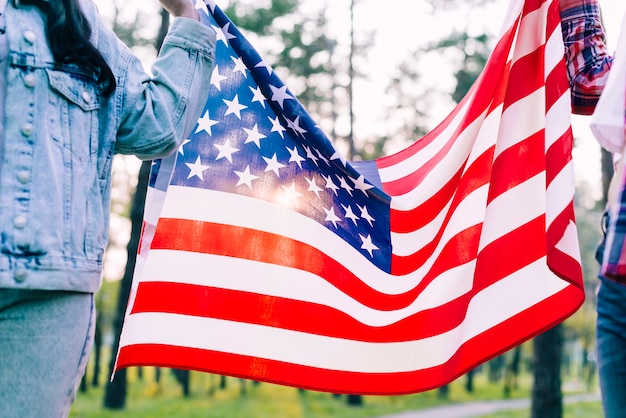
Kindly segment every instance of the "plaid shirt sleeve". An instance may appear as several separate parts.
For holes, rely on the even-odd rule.
[[[577,0],[572,7],[566,7],[561,9],[562,32],[565,45],[565,55],[568,76],[570,81],[572,104],[572,111],[578,114],[589,115],[593,113],[599,97],[605,85],[612,62],[612,58],[608,53],[605,41],[605,34],[601,22],[601,15],[598,0]]]

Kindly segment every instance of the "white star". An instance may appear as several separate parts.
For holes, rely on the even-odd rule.
[[[350,180],[353,181],[354,185],[355,185],[355,189],[360,190],[367,196],[368,195],[367,190],[374,188],[374,186],[365,182],[365,178],[362,174],[358,179],[354,179],[350,177]]]
[[[309,186],[308,191],[316,194],[319,199],[320,197],[320,192],[324,190],[318,186],[314,178],[308,179],[310,178],[305,177],[305,179],[309,184]]]
[[[286,127],[285,129],[280,122],[278,115],[277,117],[273,119],[270,117],[268,117],[272,124],[271,132],[278,132],[280,136],[284,139],[284,132],[286,131]]]
[[[341,222],[341,219],[335,214],[334,207],[329,208],[331,209],[322,208],[326,212],[326,216],[325,221],[330,222],[332,222],[335,228],[337,228],[337,222]]]
[[[185,145],[190,142],[192,142],[188,139],[185,139],[181,144],[179,147],[178,151],[181,156],[184,156],[184,145]]]
[[[222,158],[224,158],[228,159],[231,163],[233,162],[232,155],[234,153],[240,150],[236,148],[235,148],[230,145],[230,143],[229,139],[226,139],[223,145],[215,144],[215,147],[218,148],[219,152],[216,158],[216,160],[218,160]]]
[[[219,70],[217,65],[215,65],[214,69],[213,69],[211,77],[210,84],[215,86],[220,92],[221,90],[221,83],[222,81],[227,79],[228,77],[223,76],[219,74]]]
[[[225,113],[224,116],[226,116],[230,114],[235,114],[240,120],[241,118],[241,110],[247,109],[247,106],[243,105],[242,106],[239,102],[238,95],[235,95],[234,99],[231,101],[224,99],[223,98],[223,102],[228,106],[228,108]]]
[[[287,148],[291,156],[290,157],[289,162],[296,162],[298,165],[300,169],[302,169],[302,165],[301,163],[306,160],[298,153],[297,147],[293,146],[295,147],[292,149]]]
[[[226,40],[235,39],[237,37],[229,33],[230,22],[229,22],[221,28],[222,33],[223,31],[223,35],[224,35]]]
[[[335,153],[331,156],[331,160],[334,160],[339,159],[345,168],[347,161],[344,156],[337,151],[335,151]]]
[[[253,93],[253,97],[250,102],[259,102],[264,109],[265,109],[265,103],[266,99],[261,90],[259,87],[255,88],[251,87],[249,87],[250,89]]]
[[[234,61],[235,65],[233,69],[232,70],[233,72],[238,71],[241,73],[244,78],[247,78],[247,68],[244,63],[242,59],[239,57],[235,57],[231,56],[231,59]]]
[[[213,0],[204,0],[206,1],[200,0],[196,0],[195,6],[198,10],[199,9],[203,8],[203,6],[208,5],[212,13],[213,11],[214,14],[216,5]]]
[[[373,257],[373,252],[374,250],[378,250],[379,248],[373,244],[371,237],[372,236],[368,234],[368,236],[366,237],[360,234],[359,233],[360,239],[361,237],[362,243],[361,248],[367,251],[370,255],[370,257]]]
[[[210,135],[212,135],[212,129],[211,131],[212,126],[218,124],[218,121],[212,120],[210,118],[209,112],[207,109],[204,114],[198,121],[198,126],[195,131],[195,133],[197,133],[201,131],[205,131],[206,132]]]
[[[303,145],[304,150],[305,149],[308,160],[309,158],[317,167],[317,163],[318,159],[313,153],[309,147]]]
[[[354,213],[352,208],[350,205],[346,206],[344,206],[343,204],[341,205],[346,213],[345,212],[345,217],[352,220],[355,225],[357,224],[357,220],[360,218],[355,214]]]
[[[297,199],[303,196],[302,195],[302,194],[297,191],[296,188],[295,182],[292,182],[291,186],[286,186],[282,185],[281,187],[283,188],[284,192],[284,201],[292,205],[297,205]]]
[[[282,168],[286,167],[282,164],[278,162],[276,154],[274,154],[272,158],[263,157],[263,158],[267,164],[267,168],[266,166],[265,172],[272,171],[275,173],[277,177],[280,177],[279,170],[281,168]]]
[[[333,181],[330,175],[326,176],[328,177],[322,176],[324,177],[326,181],[326,186],[325,184],[326,189],[331,189],[334,193],[336,196],[339,189],[339,188]]]
[[[271,75],[273,71],[270,65],[263,60],[261,60],[257,65],[256,63],[255,68],[266,68],[267,71],[269,75]]]
[[[203,180],[203,171],[204,171],[210,167],[211,166],[206,166],[201,164],[201,160],[199,155],[196,160],[193,164],[187,163],[185,163],[186,165],[190,170],[190,172],[187,178],[188,179],[192,178],[192,177],[196,176],[202,180]]]
[[[228,43],[225,35],[222,30],[219,26],[211,25],[214,30],[216,34],[216,45],[217,43],[217,42],[222,41],[226,47],[228,47]]]
[[[354,196],[352,194],[353,189],[349,186],[346,180],[342,177],[338,179],[340,180],[340,185],[350,196]]]
[[[236,186],[239,186],[243,184],[247,185],[251,190],[252,188],[252,181],[253,181],[259,178],[259,177],[251,174],[250,172],[250,168],[248,165],[245,170],[243,172],[235,171],[234,171],[237,176],[239,177],[239,181],[237,182]]]
[[[292,121],[287,118],[286,118],[288,126],[291,129],[298,134],[304,135],[307,131],[299,126],[300,117],[298,116]]]
[[[372,225],[373,227],[373,221],[375,221],[375,219],[370,215],[366,206],[364,205],[362,208],[361,206],[357,204],[357,205],[361,212],[361,218],[367,220],[371,227]]]
[[[287,92],[287,87],[285,86],[278,88],[272,85],[270,85],[270,87],[272,91],[272,95],[271,100],[274,101],[278,102],[281,108],[285,107],[284,106],[284,101],[287,100],[293,100],[294,98],[290,95]]]
[[[315,151],[320,159],[325,162],[329,167],[330,165],[329,160],[324,157],[318,149],[315,149]]]
[[[260,141],[262,139],[266,138],[266,136],[262,134],[258,131],[258,127],[256,123],[252,129],[243,128],[247,135],[247,138],[244,143],[246,144],[252,142],[256,144],[258,148],[261,148]]]

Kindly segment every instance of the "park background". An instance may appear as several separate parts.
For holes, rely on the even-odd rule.
[[[332,0],[321,1],[303,0],[217,1],[286,82],[334,142],[349,158],[371,158],[395,152],[435,127],[448,114],[479,73],[499,33],[510,0]],[[132,225],[131,216],[141,164],[135,157],[117,157],[115,162],[110,245],[108,250],[103,285],[97,295],[99,338],[71,417],[375,417],[441,405],[500,399],[531,399],[533,387],[533,340],[494,359],[442,389],[420,394],[391,397],[339,396],[200,373],[151,368],[131,368],[125,373],[123,385],[109,386],[110,368],[127,264]],[[593,252],[600,237],[599,226],[604,205],[603,174],[607,175],[602,153],[589,130],[589,117],[574,116],[572,121],[576,143],[574,154],[577,185],[577,217],[587,292],[587,303],[562,326],[560,390],[566,401],[570,395],[598,394],[594,354],[595,290],[597,282]],[[149,68],[156,54],[161,28],[169,22],[156,2],[124,2],[120,0],[96,0],[103,17]],[[626,4],[612,0],[601,2],[610,51],[615,48]],[[566,403],[561,417],[602,417],[599,401],[592,396],[591,402]],[[536,413],[528,407],[481,416],[520,417]]]

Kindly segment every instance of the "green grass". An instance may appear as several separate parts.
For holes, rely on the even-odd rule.
[[[71,418],[158,418],[162,417],[193,418],[197,417],[296,418],[357,418],[374,417],[409,410],[415,410],[446,404],[503,398],[502,384],[491,384],[481,375],[476,376],[474,393],[469,394],[464,390],[465,377],[451,384],[448,399],[441,399],[436,391],[400,396],[365,396],[363,407],[349,407],[344,397],[336,397],[331,394],[309,391],[300,391],[293,388],[263,383],[256,385],[246,382],[246,395],[240,394],[240,380],[228,377],[226,390],[216,390],[220,377],[208,374],[191,372],[191,396],[184,398],[181,390],[170,370],[163,369],[160,385],[154,384],[154,368],[146,368],[143,379],[138,379],[136,369],[129,369],[128,395],[125,409],[120,411],[103,410],[103,385],[97,388],[89,388],[87,392],[79,394],[70,414]],[[526,376],[520,382],[520,388],[512,394],[517,398],[529,398],[530,377]],[[528,416],[527,412],[521,415],[509,415],[513,417]],[[574,417],[595,415],[570,415]]]

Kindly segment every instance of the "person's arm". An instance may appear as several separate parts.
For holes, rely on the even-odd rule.
[[[191,131],[201,114],[208,96],[215,55],[216,35],[214,30],[199,21],[199,16],[192,0],[161,0],[161,4],[169,9],[176,18],[169,29],[156,61],[152,65],[150,77],[143,70],[143,66],[137,57],[132,56],[128,59],[120,59],[123,66],[118,72],[126,75],[118,87],[123,95],[119,112],[121,122],[117,130],[116,152],[124,154],[133,154],[144,160],[164,157],[176,149]]]
[[[185,17],[193,19],[199,22],[199,16],[197,10],[191,1],[187,0],[159,0],[163,8],[167,10],[172,16],[177,17]]]
[[[601,21],[601,14],[598,0],[560,0],[560,10],[568,77],[570,81],[572,104],[572,112],[579,114],[588,115],[592,114],[605,85],[612,59],[606,47],[604,30]]]

